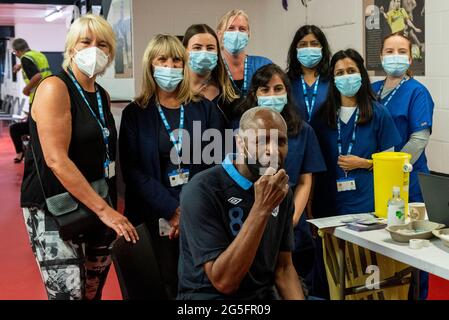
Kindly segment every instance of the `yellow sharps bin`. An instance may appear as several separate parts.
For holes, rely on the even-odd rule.
[[[409,184],[410,174],[413,168],[410,163],[411,155],[407,153],[397,152],[383,152],[372,155],[373,161],[374,183],[375,215],[381,218],[387,218],[388,214],[387,211],[388,201],[392,196],[392,191],[394,186],[397,186],[401,188],[401,197],[405,203],[405,211],[407,214],[408,210]]]

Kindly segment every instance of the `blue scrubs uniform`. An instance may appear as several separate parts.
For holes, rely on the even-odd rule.
[[[400,143],[394,147],[396,151],[400,151],[409,140],[412,134],[427,129],[432,129],[432,123],[434,103],[428,90],[419,82],[412,78],[402,84],[386,106],[392,116],[400,135]],[[409,202],[423,202],[423,200],[419,184],[418,177],[418,172],[429,173],[425,151],[420,157],[413,166],[413,170],[410,177]],[[378,81],[372,85],[374,92],[378,93],[384,81]],[[381,103],[386,103],[391,95],[391,93],[383,99]]]
[[[249,89],[251,82],[251,80],[255,72],[261,67],[273,63],[271,60],[265,57],[259,56],[254,56],[248,55],[247,60],[247,65],[248,69],[247,72],[248,86],[247,88]]]
[[[310,125],[303,121],[300,133],[294,137],[289,137],[288,142],[288,152],[285,164],[285,168],[289,178],[289,184],[293,191],[297,186],[300,175],[304,174],[320,172],[326,170],[326,166],[315,133]],[[302,215],[298,224],[294,229],[295,237],[295,251],[299,251],[304,250],[313,246],[313,239],[304,213]]]
[[[373,175],[372,171],[364,169],[357,169],[349,172],[348,177],[355,179],[357,189],[353,191],[337,192],[336,180],[346,177],[343,170],[338,165],[337,129],[329,128],[323,121],[316,119],[317,125],[316,131],[326,163],[328,169],[326,173],[317,175],[316,182],[314,208],[314,213],[318,216],[328,216],[349,214],[374,212],[374,196]],[[351,155],[367,159],[371,159],[372,154],[387,150],[400,143],[400,136],[388,111],[384,106],[377,102],[373,102],[373,117],[369,123],[362,125],[357,125],[355,141]],[[347,154],[353,131],[356,111],[347,124],[341,122],[342,153]]]
[[[299,108],[299,112],[302,119],[310,123],[313,123],[313,121],[309,121],[309,118],[306,104],[304,96],[303,86],[302,84],[301,77],[294,78],[296,79],[291,79],[292,91],[295,101]],[[318,86],[317,90],[316,101],[312,111],[312,115],[311,119],[313,120],[316,115],[318,110],[322,108],[326,102],[329,88],[329,82],[327,78],[320,77]],[[315,83],[310,86],[309,87],[306,82],[307,99],[311,104],[314,91]]]
[[[246,68],[243,73],[244,79],[233,79],[230,75],[228,70],[228,76],[230,76],[231,81],[236,89],[238,94],[242,93],[242,90],[246,89],[246,92],[243,92],[243,96],[240,96],[240,100],[241,99],[245,98],[250,87],[252,78],[255,72],[261,67],[273,63],[270,59],[260,56],[254,56],[248,55],[246,59]]]

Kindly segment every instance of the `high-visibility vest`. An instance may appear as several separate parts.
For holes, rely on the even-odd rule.
[[[28,59],[32,61],[36,66],[40,73],[42,78],[41,81],[47,77],[52,75],[52,73],[50,69],[48,61],[45,55],[40,52],[31,50],[25,52],[21,58],[21,62],[23,58],[24,59]],[[31,90],[31,92],[29,97],[29,101],[30,105],[33,102],[35,90],[37,86]],[[30,81],[26,75],[22,67],[22,71],[23,79],[27,85]]]

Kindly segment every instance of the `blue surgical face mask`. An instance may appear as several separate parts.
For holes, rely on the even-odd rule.
[[[258,106],[271,108],[273,110],[279,113],[281,113],[283,110],[288,101],[287,97],[287,93],[283,95],[265,96],[258,96],[257,98],[258,102]]]
[[[300,63],[305,67],[308,68],[312,68],[319,64],[322,59],[322,48],[306,47],[308,48],[297,48],[297,58]]]
[[[192,71],[199,74],[204,74],[208,72],[213,70],[217,65],[218,57],[217,52],[205,51],[189,51],[189,65]]]
[[[176,89],[178,85],[183,79],[183,68],[172,68],[168,67],[154,66],[154,71],[153,75],[156,82],[161,89],[167,92],[172,92]]]
[[[410,66],[409,56],[407,55],[385,55],[382,60],[382,65],[384,70],[387,74],[391,76],[398,77],[403,76],[408,70]]]
[[[359,91],[362,84],[362,78],[360,73],[355,73],[357,74],[352,74],[335,77],[335,84],[338,90],[340,91],[341,95],[348,97],[354,97],[358,92]]]
[[[225,31],[223,37],[223,44],[225,49],[232,54],[236,54],[240,52],[247,46],[249,41],[249,37],[247,33],[246,32],[234,31]]]

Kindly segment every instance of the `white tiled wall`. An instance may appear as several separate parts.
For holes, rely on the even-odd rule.
[[[424,83],[430,91],[435,102],[434,121],[433,133],[427,151],[430,169],[434,171],[445,173],[449,173],[449,72],[449,61],[448,57],[449,47],[449,1],[445,0],[426,0],[426,78],[417,78]]]
[[[426,0],[426,77],[416,77],[428,88],[435,102],[434,123],[431,139],[426,151],[429,159],[429,168],[434,171],[449,174],[449,44],[449,0]],[[306,20],[323,28],[329,40],[333,52],[350,47],[363,52],[363,0],[341,0],[337,1],[325,0],[310,0]]]

